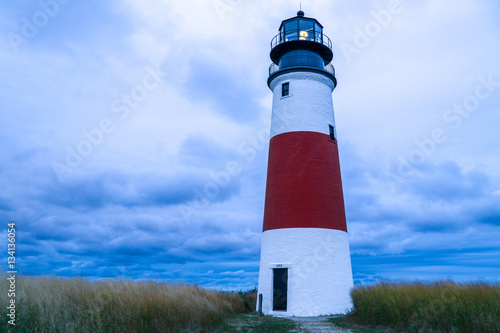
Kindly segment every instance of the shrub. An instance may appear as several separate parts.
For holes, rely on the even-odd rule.
[[[360,323],[372,325],[382,325],[389,326],[397,330],[404,330],[412,332],[426,332],[430,331],[445,332],[500,332],[500,285],[480,283],[459,284],[449,281],[430,283],[381,283],[371,286],[356,286],[351,293],[354,306],[350,316]]]
[[[5,306],[1,306],[0,315],[5,319],[0,321],[0,331],[6,332],[9,327],[10,332],[180,332],[184,330],[191,332],[208,331],[223,324],[226,315],[232,313],[241,313],[246,311],[245,298],[239,293],[227,293],[205,290],[195,285],[179,284],[169,284],[153,282],[135,282],[126,280],[93,282],[78,278],[69,279],[55,278],[30,278],[17,276],[16,290],[16,327],[8,326]],[[3,292],[0,296],[1,304],[8,304],[7,294]],[[5,277],[0,284],[1,290],[8,290]]]

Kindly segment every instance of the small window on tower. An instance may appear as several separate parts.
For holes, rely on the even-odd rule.
[[[287,82],[282,84],[282,97],[288,96],[289,94],[289,82]]]
[[[329,125],[329,132],[330,138],[331,140],[335,140],[335,136],[334,127],[331,125]]]

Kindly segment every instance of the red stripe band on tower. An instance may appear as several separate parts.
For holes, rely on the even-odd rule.
[[[290,228],[323,228],[339,230],[347,232],[345,212],[341,179],[337,141],[330,140],[329,135],[315,132],[287,132],[273,137],[270,142],[268,169],[265,204],[263,231],[275,229]]]

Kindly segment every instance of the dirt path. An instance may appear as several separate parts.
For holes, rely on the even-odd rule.
[[[304,333],[351,333],[352,331],[336,327],[332,323],[328,322],[329,317],[288,317],[295,321],[298,327],[297,329],[291,332]]]

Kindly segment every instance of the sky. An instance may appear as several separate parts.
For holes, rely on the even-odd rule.
[[[0,247],[7,249],[7,222],[16,221],[16,260],[18,272],[25,275],[81,276],[89,279],[118,278],[194,282],[204,287],[228,290],[246,290],[257,286],[267,164],[272,95],[267,85],[270,43],[282,21],[296,15],[300,1],[198,0],[175,1],[165,0],[87,0],[19,0],[0,3],[0,224]],[[383,280],[441,280],[499,282],[500,269],[500,5],[495,0],[367,0],[359,1],[303,0],[302,8],[307,16],[317,18],[332,41],[338,85],[333,94],[354,284],[368,284]],[[2,269],[7,270],[7,250],[0,255]]]

